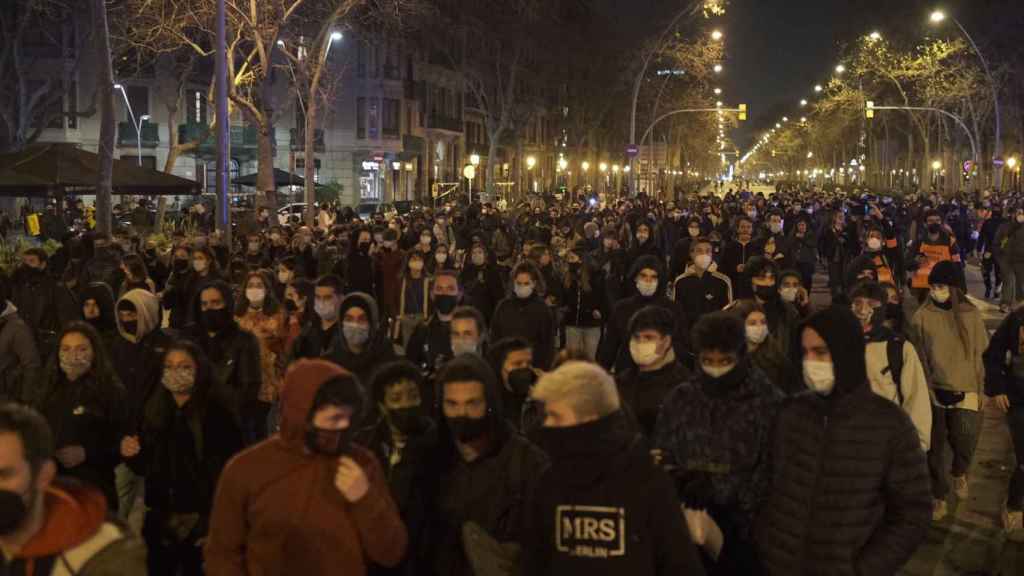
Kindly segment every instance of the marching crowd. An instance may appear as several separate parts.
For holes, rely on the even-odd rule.
[[[0,279],[0,419],[0,538],[5,574],[158,575],[357,574],[408,576],[774,574],[884,575],[898,572],[953,503],[966,502],[984,403],[993,401],[1007,416],[1018,457],[1002,519],[1010,535],[1020,535],[1024,484],[1024,310],[1012,309],[1024,294],[1024,206],[1015,196],[988,195],[982,202],[924,194],[893,197],[780,185],[773,196],[732,189],[721,196],[688,195],[664,202],[643,196],[613,200],[536,198],[507,210],[479,203],[360,218],[348,208],[317,220],[318,226],[280,225],[261,212],[258,226],[229,245],[207,229],[175,233],[167,245],[130,229],[67,236],[57,252],[27,248],[13,273]],[[966,289],[964,264],[976,257],[982,264],[986,294],[1010,312],[991,338]],[[829,306],[811,303],[816,274],[828,280]]]

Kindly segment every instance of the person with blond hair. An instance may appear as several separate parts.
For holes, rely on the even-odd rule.
[[[553,464],[540,478],[536,496],[527,512],[522,573],[536,575],[587,573],[592,576],[619,574],[678,575],[705,574],[683,518],[668,475],[653,464],[645,444],[624,415],[614,379],[599,365],[571,360],[541,377],[530,393],[533,399],[544,404],[544,426],[539,433],[542,447],[547,451]]]

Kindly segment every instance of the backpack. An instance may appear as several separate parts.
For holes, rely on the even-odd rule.
[[[901,378],[903,365],[903,352],[905,340],[902,336],[893,336],[887,340],[886,344],[888,363],[888,367],[883,371],[883,375],[887,369],[891,375],[896,388],[899,404],[902,408],[905,399],[903,394]]]

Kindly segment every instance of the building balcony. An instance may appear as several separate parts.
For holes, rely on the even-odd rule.
[[[440,130],[457,133],[462,133],[464,129],[463,121],[461,119],[449,117],[437,114],[428,114],[426,121],[426,128],[431,129]]]
[[[137,132],[134,125],[130,122],[124,121],[117,124],[117,145],[120,147],[138,147],[139,145]],[[141,147],[146,148],[156,148],[159,144],[159,124],[146,121],[141,125]]]
[[[295,151],[305,151],[305,129],[301,128],[294,128],[290,130],[290,150]],[[314,129],[313,146],[315,152],[325,152],[325,143],[324,130],[320,129]]]
[[[200,140],[199,144],[193,154],[202,157],[212,157],[216,155],[216,135],[207,125],[199,123],[189,123],[179,125],[179,144],[186,144]],[[258,149],[259,135],[258,129],[254,126],[231,125],[229,129],[231,153],[232,157],[255,157]],[[276,151],[276,138],[272,139]]]

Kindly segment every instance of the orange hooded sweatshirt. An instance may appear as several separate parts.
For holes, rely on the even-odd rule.
[[[220,478],[213,506],[205,555],[207,576],[347,575],[354,576],[365,575],[369,562],[392,567],[403,559],[407,543],[407,534],[391,495],[380,465],[370,451],[353,444],[349,454],[361,467],[369,480],[369,491],[356,503],[348,503],[334,484],[339,459],[309,453],[304,442],[307,421],[316,394],[322,384],[347,372],[331,362],[317,359],[297,361],[287,372],[281,394],[282,416],[280,433],[244,451],[228,462]]]

